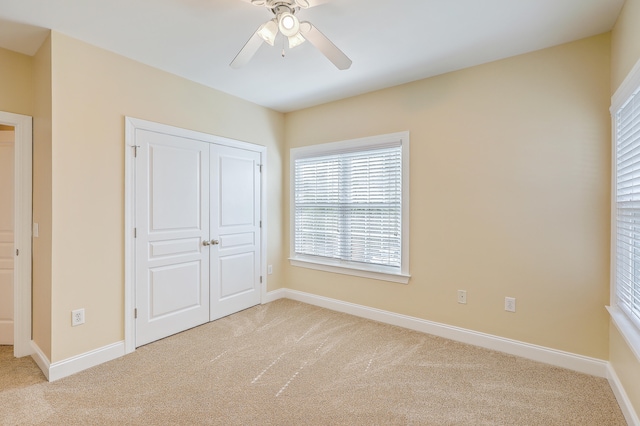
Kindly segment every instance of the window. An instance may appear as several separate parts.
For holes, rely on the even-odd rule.
[[[613,96],[611,109],[613,125],[614,148],[613,163],[613,177],[614,187],[612,199],[613,206],[612,247],[612,306],[610,310],[614,322],[640,360],[640,62]]]
[[[409,194],[408,171],[409,133],[406,132],[369,138],[291,149],[291,259],[292,265],[404,283],[408,282],[408,198]]]

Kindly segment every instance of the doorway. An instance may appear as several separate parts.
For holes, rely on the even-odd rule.
[[[255,305],[261,302],[265,287],[264,278],[266,246],[263,235],[265,200],[263,195],[266,147],[131,118],[126,119],[126,146],[125,277],[125,352],[132,352],[136,347]]]
[[[11,180],[11,185],[0,187],[0,197],[12,203],[0,211],[0,293],[0,297],[3,301],[0,305],[0,337],[3,341],[13,343],[13,352],[15,357],[22,357],[34,353],[31,344],[31,285],[32,243],[31,239],[32,215],[32,117],[0,111],[0,168],[3,180]],[[3,299],[6,295],[10,300]]]

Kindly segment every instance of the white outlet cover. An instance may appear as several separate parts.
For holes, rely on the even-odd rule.
[[[512,297],[505,297],[505,311],[512,312],[516,312],[516,299]]]
[[[72,311],[72,326],[77,326],[85,323],[85,313],[84,309],[78,309]]]

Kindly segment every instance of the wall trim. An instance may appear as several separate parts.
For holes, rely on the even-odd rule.
[[[606,378],[608,373],[608,361],[589,357],[523,342],[453,326],[395,313],[303,292],[289,289],[280,289],[269,293],[267,299],[274,300],[281,298],[286,298],[344,313],[434,335],[452,340],[477,346],[572,370],[599,377]]]
[[[280,288],[280,289],[269,291],[265,294],[262,300],[262,304],[266,304],[282,298],[287,298],[286,293],[288,290],[284,288]]]
[[[120,341],[64,360],[50,364],[48,374],[48,380],[51,382],[71,375],[109,361],[116,359],[125,355],[125,346],[124,341]]]
[[[612,365],[608,362],[607,369],[607,378],[618,403],[628,424],[634,426],[640,426],[640,420],[621,382]]]
[[[48,358],[35,342],[31,339],[30,344],[32,351],[31,357],[34,360],[45,376],[47,380],[49,380],[50,362]]]
[[[52,382],[90,368],[123,356],[125,355],[125,349],[124,341],[118,342],[58,362],[52,363],[50,361],[44,353],[34,341],[31,341],[32,357],[45,376],[48,381]]]

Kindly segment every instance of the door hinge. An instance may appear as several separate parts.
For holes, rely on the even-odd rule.
[[[134,157],[137,157],[137,151],[139,147],[138,145],[134,145],[133,147],[132,145],[134,152]]]
[[[262,221],[259,221],[259,227],[262,228]]]
[[[263,281],[263,277],[261,275],[260,277],[260,283],[264,282]]]
[[[263,165],[261,164],[257,165],[259,166],[259,172],[262,173],[262,169]]]
[[[16,256],[19,256],[19,249],[16,249]]]
[[[137,319],[138,315],[138,311],[136,307],[134,310],[134,319]]]
[[[132,229],[134,230],[134,238],[137,238],[137,228]]]

